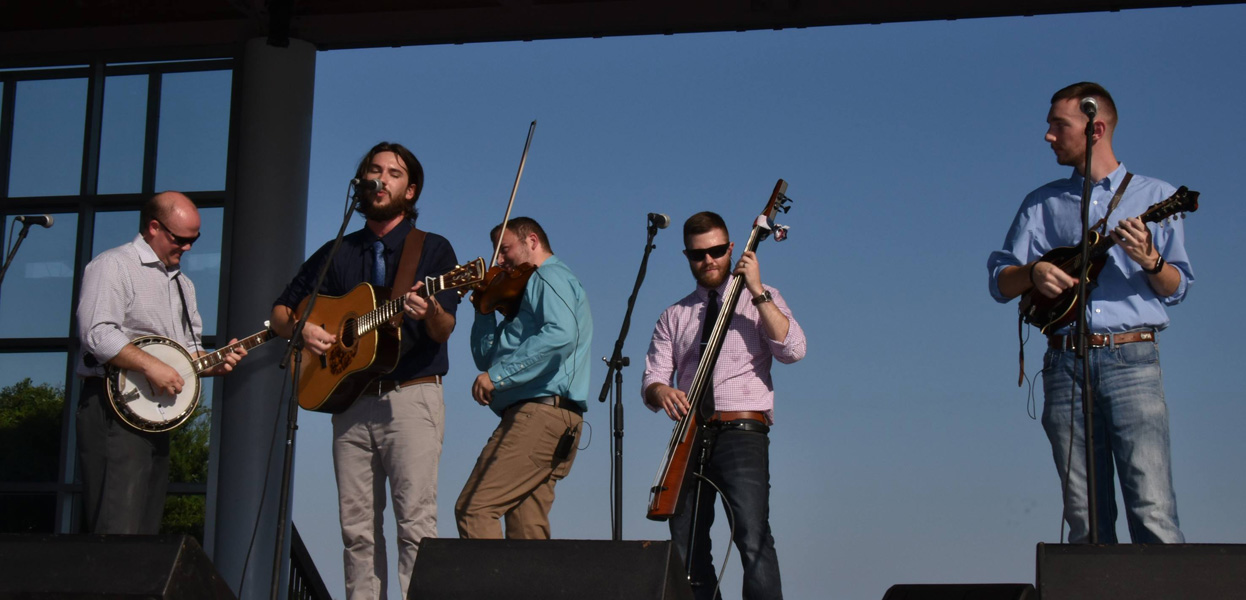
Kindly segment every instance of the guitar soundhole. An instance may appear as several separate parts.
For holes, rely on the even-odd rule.
[[[354,319],[348,319],[345,323],[339,337],[341,344],[349,348],[354,348],[358,338],[355,334],[356,324]]]

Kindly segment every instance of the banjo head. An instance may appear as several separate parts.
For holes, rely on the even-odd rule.
[[[199,402],[201,384],[195,370],[192,357],[178,344],[172,340],[154,335],[135,339],[132,344],[178,371],[185,382],[180,394],[173,396],[166,394],[157,394],[142,373],[110,368],[108,375],[108,388],[113,407],[120,418],[133,428],[147,432],[162,432],[174,429],[185,423],[192,415]]]

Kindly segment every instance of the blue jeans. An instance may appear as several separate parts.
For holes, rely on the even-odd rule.
[[[706,436],[712,445],[710,459],[704,474],[723,490],[725,503],[730,507],[735,519],[734,541],[739,551],[743,568],[743,596],[745,600],[782,599],[782,593],[778,561],[769,524],[769,484],[768,437],[766,433],[738,431],[727,428],[721,430],[710,427]],[[714,519],[715,489],[707,484],[703,486],[695,540],[692,573],[694,596],[697,600],[713,600],[717,579],[711,555],[710,529]],[[669,520],[672,541],[682,560],[687,555],[696,486],[695,479],[684,488],[683,512]],[[689,468],[695,470],[695,461]]]
[[[1131,540],[1135,543],[1184,543],[1180,529],[1171,475],[1168,412],[1164,397],[1157,342],[1136,342],[1089,350],[1090,383],[1093,394],[1094,444],[1099,543],[1117,543],[1114,468],[1120,473],[1121,488]],[[1064,519],[1070,524],[1069,543],[1089,542],[1084,429],[1081,398],[1082,364],[1075,351],[1050,349],[1045,354],[1043,374],[1045,400],[1042,422],[1052,447],[1053,455],[1064,489]]]

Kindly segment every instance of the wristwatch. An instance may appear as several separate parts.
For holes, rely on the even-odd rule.
[[[769,290],[762,291],[764,292],[753,297],[752,304],[755,306],[768,302],[772,302],[773,298],[771,293]]]
[[[1159,256],[1155,265],[1152,269],[1148,269],[1144,268],[1142,270],[1146,273],[1153,275],[1156,275],[1160,273],[1166,263],[1162,256]]]

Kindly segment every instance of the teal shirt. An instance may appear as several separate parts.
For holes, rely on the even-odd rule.
[[[586,294],[581,284],[568,267],[555,256],[550,256],[529,278],[516,316],[498,322],[496,313],[481,315],[477,310],[471,333],[472,355],[478,369],[487,372],[495,387],[489,407],[498,415],[518,401],[541,396],[558,395],[575,402],[586,410],[590,381],[589,353],[591,348],[592,321]]]

